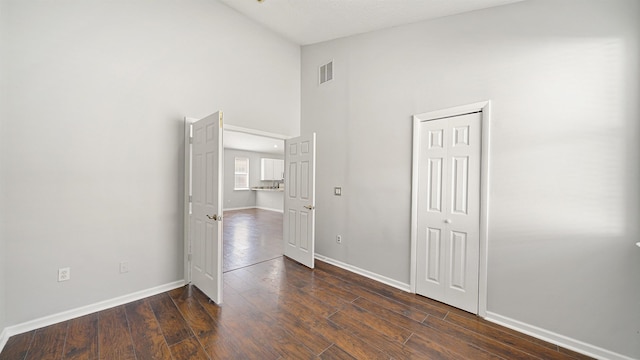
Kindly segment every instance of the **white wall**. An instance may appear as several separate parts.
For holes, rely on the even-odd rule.
[[[256,191],[256,207],[267,210],[282,212],[284,211],[284,191]]]
[[[0,346],[3,340],[1,335],[6,326],[6,308],[5,265],[7,259],[4,235],[2,231],[5,225],[3,213],[4,209],[1,205],[0,206]],[[0,30],[0,99],[4,99],[8,93],[8,89],[6,85],[6,72],[1,70],[5,61],[6,51],[3,45],[7,36],[6,32]],[[4,132],[4,126],[1,120],[4,116],[4,108],[2,103],[0,101],[0,139],[2,139],[2,135]],[[0,27],[5,21],[5,6],[4,2],[0,1]],[[0,176],[0,204],[4,201],[4,195],[2,191],[4,187],[4,180],[2,176]],[[2,165],[0,161],[0,172]]]
[[[4,238],[0,236],[0,347],[3,340],[1,335],[6,326],[6,309],[5,304],[6,294],[5,276],[5,272],[4,265],[6,261],[6,252],[4,244]]]
[[[488,291],[488,311],[633,358],[640,358],[640,280],[640,250],[633,245],[640,236],[638,139],[640,10],[638,1],[535,0],[302,47],[302,135],[317,131],[317,253],[408,284],[410,271],[411,115],[491,99],[492,113]],[[318,87],[317,66],[334,59],[335,80]],[[332,196],[334,186],[343,186],[342,197]],[[338,232],[344,236],[342,246],[333,240]]]
[[[2,79],[0,153],[0,169],[2,225],[0,235],[6,246],[2,261],[6,275],[6,326],[183,279],[182,249],[183,169],[183,116],[202,117],[217,110],[224,110],[227,123],[289,136],[299,134],[300,48],[259,26],[214,0],[43,1],[31,0],[0,0],[2,5]],[[71,266],[71,281],[60,283],[56,281],[58,267]],[[130,273],[119,275],[118,262],[129,261]]]
[[[225,160],[224,191],[224,209],[233,209],[251,207],[255,207],[257,203],[257,196],[256,191],[248,190],[234,190],[235,172],[235,157],[245,157],[249,158],[249,168],[250,187],[263,186],[270,186],[272,182],[264,182],[260,180],[261,170],[261,158],[276,158],[281,159],[283,156],[276,154],[261,153],[257,152],[232,149],[225,149],[224,162]]]

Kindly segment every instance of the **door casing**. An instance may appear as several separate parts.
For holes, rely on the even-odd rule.
[[[479,273],[478,296],[478,315],[486,318],[487,304],[487,278],[489,201],[488,197],[489,191],[490,138],[490,100],[476,103],[413,115],[413,141],[412,164],[412,195],[411,218],[411,255],[410,286],[411,292],[416,293],[417,269],[418,209],[418,204],[420,153],[421,140],[420,133],[421,124],[426,121],[446,118],[481,111],[481,147],[480,202]]]

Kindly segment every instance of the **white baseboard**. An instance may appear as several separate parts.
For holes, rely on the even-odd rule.
[[[517,331],[565,348],[597,359],[618,360],[633,360],[632,358],[577,340],[525,323],[488,311],[485,319],[495,323]]]
[[[401,290],[406,292],[410,292],[410,285],[363,269],[357,267],[316,253],[315,258],[319,260],[341,268],[363,276],[377,281]]]
[[[139,291],[107,300],[73,309],[7,327],[0,334],[0,353],[11,336],[38,329],[47,326],[79,317],[125,304],[148,297],[178,288],[185,285],[184,280],[178,281]]]
[[[257,208],[254,206],[251,206],[247,207],[243,207],[227,208],[223,208],[223,211],[230,211],[241,210],[252,209]]]
[[[279,209],[263,207],[256,206],[255,208],[258,209],[264,210],[277,212],[282,213],[284,212],[283,209]]]
[[[2,352],[2,350],[6,344],[10,336],[7,329],[8,328],[4,328],[0,334],[0,352]]]
[[[257,206],[249,206],[251,207],[246,207],[230,208],[226,208],[222,210],[225,211],[232,211],[239,210],[254,209],[258,209],[283,213],[283,210],[281,209],[270,208]]]

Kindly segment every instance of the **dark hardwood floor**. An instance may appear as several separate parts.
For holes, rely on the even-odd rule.
[[[319,261],[315,270],[311,270],[283,257],[224,273],[224,303],[220,306],[212,303],[195,287],[187,286],[118,307],[11,337],[0,355],[0,360],[12,359],[306,359],[582,359],[586,357],[486,321],[467,313],[423,297],[407,293]]]
[[[11,337],[0,355],[0,360],[93,359],[398,359],[583,359],[587,357],[486,321],[462,311],[432,300],[405,292],[316,260],[316,269],[311,270],[282,256],[282,214],[266,211],[244,210],[225,212],[225,244],[224,303],[219,306],[208,301],[207,297],[195,287],[188,286],[96,313]]]
[[[283,254],[283,240],[282,235],[283,213],[258,209],[243,209],[239,210],[224,211],[223,228],[223,271],[225,272],[279,257]]]

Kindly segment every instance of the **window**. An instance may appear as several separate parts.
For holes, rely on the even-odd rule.
[[[234,190],[249,190],[249,158],[237,157],[235,159],[235,175]]]

